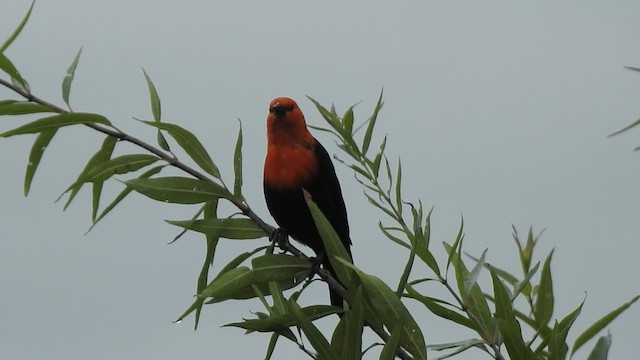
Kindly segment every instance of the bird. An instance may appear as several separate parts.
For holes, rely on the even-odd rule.
[[[315,253],[320,264],[338,280],[326,254],[322,240],[306,202],[305,196],[310,196],[335,230],[345,248],[351,257],[351,242],[346,208],[341,189],[332,161],[327,151],[313,136],[309,131],[302,111],[293,99],[285,97],[279,97],[272,100],[269,105],[267,120],[267,150],[264,167],[263,182],[265,200],[270,213],[282,231],[298,242],[311,248]],[[343,298],[334,290],[329,288],[331,305],[344,307]]]

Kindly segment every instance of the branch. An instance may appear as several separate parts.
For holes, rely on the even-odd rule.
[[[160,149],[153,146],[142,140],[128,134],[120,130],[114,126],[90,123],[84,125],[97,131],[123,141],[128,142],[142,148],[155,155],[166,162],[170,165],[183,171],[198,179],[209,182],[215,183],[216,182],[204,174],[180,161],[174,156],[165,152]],[[62,114],[70,113],[71,112],[46,101],[34,95],[30,92],[14,85],[4,79],[0,79],[0,84],[8,88],[17,93],[29,101],[43,105],[48,107],[57,113]],[[252,220],[263,230],[269,235],[273,232],[274,228],[262,220],[249,206],[246,202],[233,198],[227,198],[227,200],[234,204],[241,212]]]

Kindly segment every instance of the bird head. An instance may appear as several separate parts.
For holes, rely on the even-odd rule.
[[[279,97],[271,100],[269,107],[269,113],[267,119],[267,128],[269,134],[284,133],[293,137],[298,137],[301,139],[307,139],[311,135],[308,131],[303,113],[295,101],[290,98],[284,97]]]

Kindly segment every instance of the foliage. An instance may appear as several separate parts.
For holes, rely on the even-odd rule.
[[[212,157],[194,134],[180,126],[161,121],[161,99],[148,73],[143,74],[148,86],[153,120],[142,122],[157,131],[157,146],[151,145],[115,127],[110,120],[99,114],[73,112],[70,107],[70,94],[81,51],[76,55],[62,82],[62,93],[66,109],[34,96],[26,80],[5,54],[28,20],[31,8],[19,26],[0,48],[0,69],[5,74],[0,83],[24,100],[0,99],[0,117],[44,113],[44,117],[2,133],[0,138],[37,133],[29,158],[24,183],[24,194],[29,193],[31,183],[47,146],[60,129],[69,126],[86,126],[105,135],[105,139],[67,190],[67,207],[84,185],[92,186],[92,218],[94,226],[134,191],[156,201],[196,205],[192,219],[166,221],[184,230],[203,234],[206,244],[206,254],[197,282],[196,299],[177,320],[181,320],[194,313],[196,328],[204,305],[236,299],[258,298],[266,308],[255,317],[224,325],[244,329],[247,333],[262,332],[272,334],[265,358],[270,358],[280,338],[295,342],[307,356],[316,359],[359,359],[374,347],[379,346],[380,359],[425,359],[429,356],[444,359],[472,349],[480,349],[488,358],[535,359],[565,359],[583,347],[640,297],[635,297],[606,315],[579,334],[570,348],[567,339],[576,319],[581,313],[584,301],[568,314],[561,315],[554,312],[555,296],[551,267],[553,251],[540,261],[533,254],[540,237],[530,229],[524,238],[513,228],[513,236],[521,266],[519,275],[485,262],[485,253],[465,261],[463,221],[452,241],[442,243],[448,255],[445,259],[436,259],[431,250],[431,209],[426,211],[421,200],[409,202],[402,196],[402,163],[393,164],[386,155],[387,137],[375,145],[374,130],[384,101],[381,93],[370,117],[358,125],[352,105],[340,116],[333,106],[329,108],[310,98],[329,127],[316,129],[334,134],[347,160],[341,161],[354,171],[370,204],[380,210],[384,220],[377,223],[382,236],[406,250],[407,262],[394,289],[374,275],[366,273],[349,262],[347,252],[324,216],[309,198],[308,203],[340,282],[320,268],[319,276],[348,300],[348,309],[341,309],[326,305],[300,305],[297,300],[308,284],[304,282],[310,270],[310,260],[287,241],[273,242],[289,253],[275,254],[272,246],[259,246],[232,259],[216,259],[215,252],[220,239],[233,240],[260,239],[274,234],[274,229],[253,212],[242,195],[242,130],[240,126],[233,156],[234,172],[232,188],[227,186]],[[427,344],[416,317],[406,308],[407,301],[424,305],[424,310],[473,334],[471,338],[440,344]],[[103,183],[114,180],[114,175],[132,175],[122,183],[123,191],[103,207]],[[319,330],[313,321],[337,313],[342,315],[330,338]],[[604,335],[596,343],[588,359],[606,359],[611,341],[611,335]],[[113,157],[114,149],[123,141],[136,145],[141,152]],[[217,214],[220,201],[230,202],[240,213],[227,216]],[[383,343],[363,344],[362,335],[366,327],[381,337]],[[443,287],[449,295],[442,299],[428,296],[427,285]],[[176,145],[198,168],[191,167],[171,151]],[[215,260],[228,262],[216,275],[209,273]],[[161,176],[167,166],[180,170],[183,176]],[[429,278],[414,278],[413,273],[423,268],[433,275]],[[483,272],[492,286],[481,285]],[[304,347],[304,337],[312,349]]]
[[[615,136],[628,131],[635,127],[640,125],[640,119],[635,120],[635,121],[621,129],[609,135],[609,137]],[[640,68],[628,66],[625,67],[625,68],[632,71],[639,72],[640,72]],[[640,146],[634,147],[634,151],[638,151],[640,150]]]

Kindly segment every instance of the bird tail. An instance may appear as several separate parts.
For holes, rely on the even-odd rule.
[[[336,291],[329,286],[330,297],[331,305],[339,307],[344,309],[344,300],[342,296]],[[322,264],[323,268],[330,272],[332,277],[339,282],[340,281],[335,271],[330,263],[328,256],[325,255]],[[348,250],[350,257],[351,255],[350,247],[347,247],[347,252]],[[346,288],[346,284],[341,285]]]

